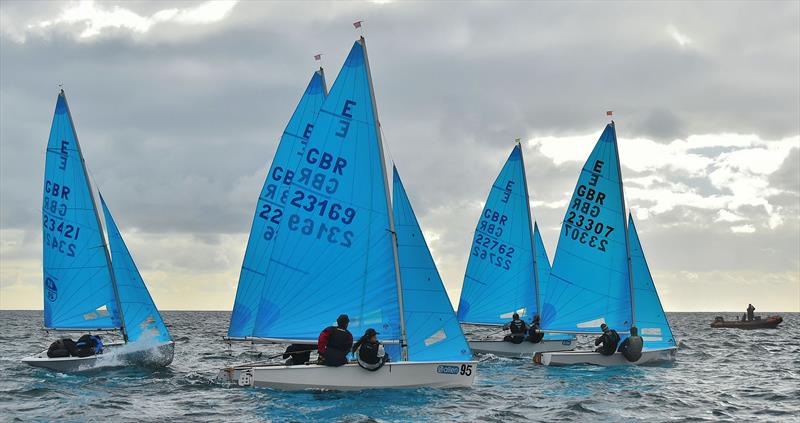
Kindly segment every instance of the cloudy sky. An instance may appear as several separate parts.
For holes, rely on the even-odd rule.
[[[41,309],[41,202],[45,149],[59,84],[64,84],[92,178],[105,196],[158,306],[163,309],[230,309],[256,200],[280,134],[316,65],[313,56],[322,52],[330,86],[357,34],[350,23],[363,19],[378,104],[389,155],[397,163],[453,302],[457,302],[474,226],[489,188],[518,136],[523,139],[533,209],[551,260],[566,205],[581,166],[606,122],[605,110],[615,110],[627,199],[638,220],[637,227],[666,310],[743,310],[750,301],[761,311],[800,311],[800,5],[797,1],[757,2],[484,2],[187,2],[18,2],[3,0],[0,11],[0,309]]]

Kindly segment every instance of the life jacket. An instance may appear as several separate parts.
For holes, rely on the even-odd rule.
[[[513,335],[524,335],[526,332],[527,328],[525,323],[521,320],[515,320],[509,323],[510,327],[509,325],[510,330]]]
[[[382,344],[377,343],[363,342],[356,352],[356,358],[360,367],[372,371],[376,371],[384,365],[386,361],[386,355]]]
[[[89,334],[85,334],[80,337],[76,343],[78,350],[77,356],[81,357],[85,357],[97,354],[102,351],[102,342],[99,337]]]
[[[600,338],[602,345],[600,352],[604,355],[608,356],[612,355],[616,352],[619,341],[619,336],[615,330],[611,329],[607,333],[603,333]]]
[[[532,343],[539,343],[543,339],[544,335],[543,333],[538,333],[537,330],[539,330],[539,325],[535,323],[532,323],[528,331],[528,335],[527,340]]]
[[[328,338],[327,346],[328,350],[332,348],[346,352],[349,352],[352,347],[353,341],[352,335],[346,329],[342,329],[337,327],[331,327]]]

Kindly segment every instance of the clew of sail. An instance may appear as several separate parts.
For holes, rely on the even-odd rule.
[[[289,198],[288,194],[292,179],[305,177],[301,175],[294,175],[294,169],[288,167],[291,159],[304,153],[322,104],[327,94],[323,72],[321,68],[314,73],[304,92],[282,135],[259,197],[242,266],[228,333],[229,337],[248,337],[253,335],[265,275],[280,220],[283,215]]]
[[[62,90],[58,97],[47,147],[44,181],[43,205],[42,209],[43,229],[44,327],[70,329],[111,329],[120,327],[111,278],[110,265],[90,184],[87,175],[80,146],[64,92]]]
[[[381,340],[400,340],[401,328],[387,183],[377,124],[377,118],[364,41],[355,42],[321,109],[308,142],[298,154],[292,156],[287,167],[295,172],[289,188],[269,259],[253,335],[262,338],[315,342],[321,330],[334,322],[338,315],[344,313],[350,316],[350,330],[357,337],[369,327],[381,332]]]
[[[393,212],[398,245],[398,252],[403,290],[404,311],[407,336],[409,359],[413,361],[432,361],[439,360],[450,361],[471,360],[472,355],[458,321],[453,313],[452,306],[411,205],[397,170],[393,170]]]
[[[631,324],[631,307],[628,257],[622,187],[615,130],[613,124],[607,125],[582,169],[563,222],[546,293],[543,297],[542,326],[545,330],[579,333],[597,333],[602,322],[619,331],[627,331]]]
[[[113,218],[101,194],[100,198],[105,220],[112,260],[112,266],[114,274],[126,333],[128,342],[135,342],[140,339],[156,343],[164,343],[172,341],[171,337],[153,301]]]
[[[631,270],[632,268],[635,303],[636,324],[639,334],[643,338],[646,349],[651,349],[675,347],[676,343],[648,267],[638,234],[634,225],[633,216],[629,215],[628,235],[630,240]]]
[[[525,321],[537,313],[534,264],[531,237],[531,225],[521,148],[518,144],[513,150],[500,173],[492,186],[475,230],[457,313],[458,320],[464,323],[501,324],[508,322],[516,311]],[[537,257],[537,261],[548,263],[547,259]]]

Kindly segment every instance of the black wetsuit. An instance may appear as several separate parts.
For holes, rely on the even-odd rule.
[[[505,325],[506,328],[510,329],[511,334],[504,337],[504,341],[511,342],[517,344],[521,343],[524,341],[527,330],[527,325],[521,320],[515,320]]]
[[[631,335],[622,342],[619,347],[618,351],[622,353],[625,358],[630,362],[636,362],[641,358],[642,354],[643,344],[643,340],[640,336],[636,335]]]
[[[595,351],[607,356],[613,355],[616,351],[620,338],[618,334],[615,330],[611,329],[599,336],[595,341],[595,346],[601,345]]]
[[[746,311],[747,320],[750,321],[754,320],[754,315],[755,307],[754,307],[751,305],[749,305]]]
[[[545,334],[537,332],[540,328],[538,323],[532,323],[528,331],[527,340],[532,343],[540,343],[543,338]]]
[[[299,365],[304,364],[310,361],[310,357],[311,351],[317,348],[317,345],[292,344],[287,347],[285,352],[282,357],[286,360],[285,365]]]
[[[360,366],[368,370],[376,370],[381,367],[384,363],[389,361],[388,354],[384,354],[382,357],[378,355],[381,344],[379,342],[373,343],[366,341],[358,345],[358,360]]]

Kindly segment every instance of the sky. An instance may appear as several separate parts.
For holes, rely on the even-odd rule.
[[[800,311],[800,2],[423,2],[231,2],[223,1],[19,2],[4,0],[0,7],[0,309],[42,309],[41,210],[45,150],[59,84],[64,85],[93,184],[101,189],[157,305],[162,309],[231,310],[256,201],[283,128],[317,65],[313,56],[321,52],[329,87],[358,33],[351,23],[362,19],[388,157],[397,165],[452,301],[457,304],[475,225],[490,187],[518,137],[522,139],[533,214],[539,224],[551,261],[566,207],[582,165],[614,110],[626,197],[666,311],[743,311],[750,302],[760,311]]]

